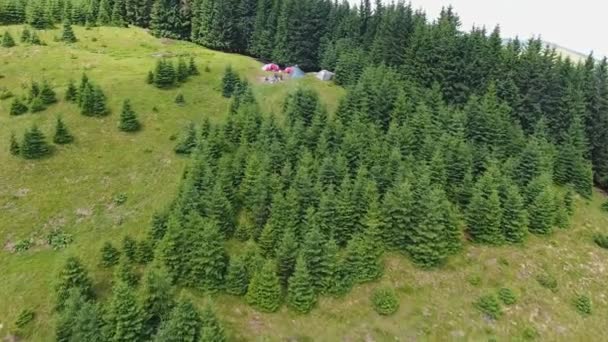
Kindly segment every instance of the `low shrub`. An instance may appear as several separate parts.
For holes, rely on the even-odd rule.
[[[548,274],[541,274],[536,277],[536,279],[540,285],[554,292],[556,292],[558,287],[558,285],[557,281],[552,275]]]
[[[475,302],[475,306],[484,314],[490,318],[495,320],[500,318],[502,315],[502,309],[500,303],[497,298],[493,295],[483,295]]]
[[[577,311],[582,315],[590,315],[592,312],[592,305],[591,301],[589,297],[585,295],[580,295],[575,298],[574,303]]]
[[[56,229],[51,232],[47,235],[47,243],[55,250],[59,250],[64,248],[68,246],[73,240],[73,238],[71,234],[66,233],[60,229]]]
[[[394,314],[398,310],[399,306],[399,302],[397,297],[392,289],[388,288],[380,288],[375,290],[372,296],[372,301],[374,309],[378,314],[387,316]]]
[[[600,247],[606,249],[608,249],[608,235],[600,234],[596,234],[593,239],[596,244]]]
[[[517,299],[515,294],[511,289],[507,288],[500,288],[498,292],[498,296],[502,303],[506,305],[512,305],[516,303]]]
[[[33,310],[27,309],[23,309],[18,316],[16,321],[15,322],[15,326],[16,324],[17,328],[22,328],[34,320],[35,316],[35,312]]]

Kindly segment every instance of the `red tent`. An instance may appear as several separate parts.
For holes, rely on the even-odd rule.
[[[285,70],[286,73],[291,74],[293,71],[293,67],[287,67]]]
[[[280,67],[276,64],[272,63],[271,63],[264,65],[261,70],[273,72],[277,72],[280,71]]]

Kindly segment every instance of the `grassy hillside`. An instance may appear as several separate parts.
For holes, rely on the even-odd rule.
[[[213,121],[222,121],[229,102],[221,97],[219,87],[224,66],[230,64],[254,84],[254,91],[266,112],[279,112],[286,93],[302,84],[315,88],[332,112],[344,90],[311,78],[274,85],[259,84],[260,63],[250,58],[211,51],[189,43],[158,40],[139,29],[96,28],[91,30],[75,28],[79,43],[69,46],[52,41],[59,31],[47,31],[41,36],[48,46],[20,46],[9,49],[0,48],[0,84],[19,96],[31,80],[48,79],[61,97],[70,78],[78,80],[85,69],[91,79],[100,84],[107,95],[112,114],[102,119],[82,117],[74,105],[61,102],[40,113],[13,117],[7,115],[11,100],[0,101],[0,189],[0,236],[4,247],[0,254],[0,337],[13,331],[15,318],[23,308],[32,308],[38,316],[25,333],[28,341],[52,340],[54,322],[50,321],[54,279],[66,256],[76,254],[89,266],[101,296],[107,294],[112,274],[96,267],[100,247],[106,239],[119,242],[126,233],[138,236],[145,234],[152,213],[166,205],[174,195],[187,160],[174,154],[172,136],[178,135],[187,123],[208,117]],[[543,340],[594,340],[607,334],[608,300],[605,295],[606,263],[608,251],[599,249],[592,241],[593,234],[608,227],[608,216],[598,209],[604,196],[597,193],[590,204],[578,199],[573,227],[544,238],[530,238],[525,246],[493,247],[466,246],[465,250],[441,269],[428,271],[414,267],[405,257],[395,254],[387,256],[384,276],[380,282],[357,287],[345,298],[323,300],[311,314],[302,316],[283,308],[276,314],[259,314],[238,298],[222,295],[212,298],[231,340],[250,340],[395,340],[522,340],[536,336]],[[21,134],[35,121],[50,138],[58,113],[76,136],[76,145],[57,148],[53,157],[32,163],[10,156],[7,146],[10,132]],[[202,72],[178,89],[160,90],[145,84],[145,76],[161,55],[194,55]],[[518,300],[515,305],[503,307],[505,315],[495,322],[485,318],[472,304],[479,296],[497,292],[502,286],[515,290]],[[42,243],[24,253],[9,253],[10,247],[20,239],[34,237],[39,241],[48,231],[59,227],[74,235],[74,241],[66,250],[54,251]],[[395,287],[401,303],[400,310],[392,317],[380,317],[369,304],[373,288],[384,285]],[[132,135],[119,132],[116,126],[121,102],[129,97],[144,126],[142,132]],[[579,294],[589,295],[593,303],[593,315],[584,318],[574,309],[573,300]],[[542,286],[536,278],[545,275],[554,276],[558,287],[554,292]],[[174,104],[174,97],[181,92],[188,103],[182,108]],[[201,304],[210,299],[199,293],[185,291]],[[123,205],[116,205],[112,199],[123,192],[128,198]],[[16,38],[20,33],[21,27],[8,27]],[[211,72],[202,71],[207,65]]]

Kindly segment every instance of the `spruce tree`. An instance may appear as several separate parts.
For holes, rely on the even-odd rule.
[[[231,259],[228,268],[226,278],[226,292],[233,295],[242,296],[246,294],[248,286],[249,281],[249,277],[247,272],[246,265],[242,257],[239,256]]]
[[[167,320],[162,323],[154,340],[159,342],[164,341],[173,341],[177,342],[180,341],[195,342],[201,340],[201,318],[193,303],[188,300],[180,300],[171,312]]]
[[[175,99],[175,103],[180,106],[183,106],[185,104],[185,100],[183,94],[182,95],[181,93],[177,95]]]
[[[143,322],[143,338],[150,341],[162,322],[168,319],[171,311],[175,304],[173,297],[173,290],[169,281],[164,272],[156,268],[150,268],[144,276],[144,281],[142,285],[142,300]]]
[[[154,84],[155,82],[154,76],[154,72],[153,71],[149,71],[147,75],[146,82],[148,84]]]
[[[67,43],[73,43],[77,42],[77,39],[75,35],[71,26],[71,22],[69,20],[65,20],[63,25],[63,29],[61,37],[61,40]]]
[[[31,33],[28,27],[26,25],[22,31],[21,38],[20,36],[20,40],[22,43],[26,43],[29,42],[31,37]]]
[[[119,27],[127,27],[127,16],[126,9],[125,0],[114,0],[111,15],[111,25]]]
[[[177,82],[185,82],[190,74],[189,68],[183,58],[179,58],[178,61],[177,65],[176,76]]]
[[[124,132],[135,132],[141,129],[141,125],[137,118],[137,116],[133,109],[129,100],[125,100],[123,103],[123,107],[121,112],[119,125],[119,129]]]
[[[104,25],[109,25],[111,22],[111,16],[112,10],[111,5],[109,0],[100,0],[99,2],[98,15],[97,13],[96,23],[103,26]]]
[[[185,136],[181,140],[175,147],[174,150],[177,154],[190,154],[197,145],[197,133],[195,125],[191,122],[187,127]]]
[[[140,264],[145,264],[150,262],[153,261],[154,257],[154,249],[153,242],[148,239],[146,239],[138,242],[137,246],[136,259]]]
[[[16,44],[11,34],[7,31],[5,31],[2,38],[2,47],[9,48],[16,46]]]
[[[69,102],[76,102],[78,99],[78,91],[75,85],[73,80],[70,79],[67,88],[64,99]]]
[[[30,130],[26,131],[23,140],[21,144],[21,155],[26,159],[39,159],[49,155],[51,152],[51,147],[47,144],[46,139],[42,132],[34,125]]]
[[[194,233],[193,239],[194,239],[193,249],[188,254],[188,268],[190,271],[186,279],[187,285],[195,286],[201,289],[213,291],[221,289],[224,284],[224,279],[228,261],[226,252],[223,243],[223,237],[214,221],[204,222],[202,227],[198,227],[198,231]]]
[[[127,235],[123,238],[122,247],[123,253],[126,258],[129,262],[136,262],[137,250],[137,243],[131,236]]]
[[[103,322],[100,311],[97,305],[84,296],[76,289],[71,289],[67,298],[64,309],[58,314],[55,331],[55,339],[58,341],[87,341],[100,342],[104,341],[103,330]]]
[[[57,102],[56,94],[55,93],[50,86],[50,84],[45,80],[44,80],[40,89],[40,93],[39,96],[42,101],[45,105],[49,105]]]
[[[188,70],[189,75],[193,76],[197,75],[201,74],[200,73],[194,59],[194,57],[190,57],[189,61]]]
[[[121,282],[128,285],[128,286],[135,287],[139,284],[139,275],[136,271],[132,263],[127,260],[128,259],[123,258],[119,263],[117,269],[116,267],[114,279],[119,282]]]
[[[57,118],[55,134],[53,138],[53,142],[56,144],[68,144],[73,142],[74,138],[68,130],[67,128],[60,117]]]
[[[40,97],[36,97],[31,100],[29,110],[30,108],[30,112],[35,113],[42,111],[46,109],[46,106],[43,101]]]
[[[555,218],[555,201],[553,192],[550,187],[546,187],[539,192],[531,203],[528,208],[529,216],[529,229],[532,233],[539,234],[549,234],[552,230]]]
[[[111,242],[105,242],[101,249],[100,265],[104,267],[111,267],[118,264],[120,257],[120,253],[118,249],[113,246]]]
[[[288,305],[295,311],[299,313],[308,313],[316,303],[315,285],[308,269],[307,263],[301,255],[300,255],[297,260],[294,273],[289,280],[287,299]]]
[[[226,338],[223,327],[218,319],[215,314],[210,304],[207,304],[203,310],[201,317],[201,337],[200,341],[219,342],[225,342]]]
[[[506,191],[503,207],[502,228],[503,233],[507,242],[512,243],[519,243],[523,242],[527,229],[528,220],[522,197],[521,196],[518,187],[514,185],[509,185]]]
[[[112,287],[112,296],[107,308],[106,319],[107,324],[106,326],[107,336],[110,341],[141,341],[143,334],[143,314],[134,291],[130,286],[122,282],[119,282]]]
[[[313,288],[316,292],[322,288],[322,277],[325,272],[323,268],[324,262],[324,252],[323,248],[325,244],[325,240],[318,227],[313,222],[313,225],[308,227],[308,231],[305,236],[300,252],[300,255],[306,263],[307,268]]]
[[[159,88],[164,89],[172,87],[175,83],[176,79],[176,75],[174,67],[172,62],[164,59],[162,59],[157,62],[156,68],[154,74],[154,82],[155,86]]]
[[[293,273],[298,252],[298,244],[296,238],[294,229],[288,229],[284,234],[277,248],[276,255],[278,269],[278,273],[282,284],[287,284],[288,279]]]
[[[267,260],[261,270],[260,270],[254,274],[248,289],[246,297],[247,302],[258,310],[266,312],[275,312],[279,307],[281,303],[281,288],[279,279],[276,273],[276,265],[274,261]]]
[[[10,154],[16,156],[20,154],[20,146],[18,142],[14,133],[11,133],[9,147]]]
[[[94,298],[92,283],[87,271],[78,258],[74,257],[69,257],[61,270],[56,288],[56,303],[55,308],[60,311],[64,308],[66,301],[70,295],[70,290],[74,289],[80,293],[86,300]]]
[[[231,97],[236,89],[240,81],[238,76],[229,64],[224,71],[224,75],[222,79],[222,95],[227,98]]]
[[[28,109],[27,105],[23,103],[21,99],[17,98],[15,98],[11,104],[10,111],[10,115],[16,116],[21,115],[25,113],[27,113]]]

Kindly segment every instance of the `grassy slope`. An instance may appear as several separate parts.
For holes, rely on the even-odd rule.
[[[143,235],[153,212],[167,204],[175,191],[186,160],[173,155],[171,137],[189,122],[207,116],[214,121],[221,120],[229,104],[218,93],[223,67],[229,63],[255,83],[260,64],[250,58],[210,51],[188,43],[159,41],[138,29],[95,29],[88,31],[76,27],[80,42],[70,47],[51,41],[57,30],[42,34],[49,46],[0,49],[0,83],[19,95],[26,90],[20,88],[31,80],[50,79],[61,96],[69,78],[79,79],[83,69],[106,90],[113,113],[105,119],[82,118],[73,105],[61,103],[42,113],[8,117],[9,100],[0,101],[0,146],[0,211],[0,236],[3,244],[60,226],[75,235],[75,242],[66,250],[59,252],[40,247],[20,255],[0,251],[0,325],[0,336],[7,334],[20,310],[26,307],[34,308],[38,315],[27,340],[44,341],[52,337],[52,324],[49,320],[53,280],[66,255],[79,254],[88,264],[102,293],[108,288],[110,274],[94,268],[100,246],[106,240],[120,241],[124,233]],[[608,218],[598,210],[602,195],[597,194],[591,204],[580,203],[573,228],[546,238],[531,238],[526,246],[493,248],[470,246],[441,270],[427,271],[417,269],[401,256],[391,255],[387,258],[385,275],[380,282],[357,287],[350,295],[341,299],[324,299],[311,315],[298,316],[284,308],[277,314],[259,314],[238,299],[223,295],[213,299],[232,339],[281,339],[291,337],[307,337],[317,340],[362,340],[369,337],[378,340],[407,340],[486,339],[490,336],[520,338],[525,327],[535,327],[545,340],[590,340],[607,334],[608,303],[604,293],[606,251],[600,250],[590,242],[593,232],[607,228]],[[59,148],[54,156],[44,161],[29,162],[9,156],[6,146],[11,130],[20,134],[35,121],[50,137],[55,118],[60,112],[77,138],[76,145]],[[145,75],[153,66],[159,52],[195,54],[201,70],[208,64],[212,71],[194,78],[177,90],[161,91],[145,84]],[[287,92],[302,83],[317,89],[332,111],[342,90],[309,78],[279,85],[257,85],[255,91],[265,110],[277,113]],[[494,291],[503,286],[512,287],[520,297],[517,305],[507,308],[504,317],[497,322],[486,321],[471,305],[479,295]],[[375,315],[369,303],[369,295],[380,283],[398,288],[402,309],[389,319]],[[118,132],[116,124],[120,104],[125,97],[130,98],[145,127],[141,133],[129,135]],[[573,309],[571,301],[577,291],[591,295],[594,305],[594,315],[584,319]],[[558,279],[560,289],[555,293],[541,287],[534,278],[546,269]],[[118,207],[112,205],[112,197],[121,191],[128,195],[127,203]],[[182,92],[189,104],[179,108],[172,102],[178,92]],[[14,37],[18,37],[21,28],[10,27]],[[480,278],[479,285],[471,285],[474,278]],[[207,300],[204,296],[195,296],[201,303]]]

